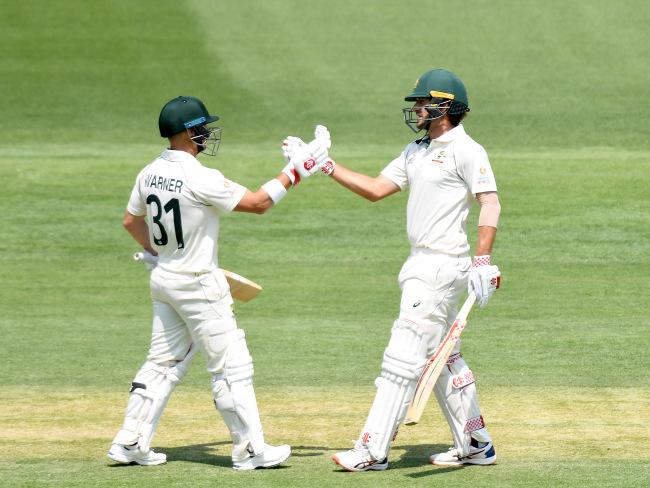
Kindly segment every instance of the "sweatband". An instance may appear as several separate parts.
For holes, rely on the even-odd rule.
[[[265,190],[275,205],[287,194],[287,190],[284,186],[278,179],[275,178],[265,183],[261,188]]]

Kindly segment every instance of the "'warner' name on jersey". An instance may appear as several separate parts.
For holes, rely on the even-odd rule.
[[[145,187],[150,187],[168,191],[180,193],[184,182],[180,180],[173,178],[168,178],[161,176],[153,174],[145,174],[144,177],[144,183]]]

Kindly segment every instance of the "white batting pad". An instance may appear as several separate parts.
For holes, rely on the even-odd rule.
[[[410,320],[399,319],[394,323],[391,333],[391,337],[383,358],[381,375],[376,379],[377,392],[365,425],[357,444],[366,446],[374,459],[381,461],[387,456],[391,442],[406,413],[426,359],[426,352],[429,335],[423,327]]]
[[[461,457],[467,455],[470,449],[470,436],[481,442],[491,442],[491,439],[485,427],[480,411],[477,392],[474,382],[474,376],[459,352],[450,356],[435,386],[434,391],[437,400],[443,412],[451,430],[455,446]]]
[[[137,443],[142,451],[147,452],[150,448],[151,441],[168,400],[176,385],[180,383],[187,372],[196,351],[196,346],[192,346],[184,359],[171,367],[164,367],[150,361],[145,362],[134,378],[129,396],[124,423],[121,429],[114,438],[113,443],[129,446]]]
[[[215,405],[221,414],[231,434],[233,442],[233,461],[239,461],[247,456],[246,448],[250,445],[256,455],[263,452],[265,447],[264,437],[252,381],[254,371],[253,363],[246,344],[244,330],[238,329],[230,334],[231,342],[227,345],[224,372],[213,376],[212,387]]]

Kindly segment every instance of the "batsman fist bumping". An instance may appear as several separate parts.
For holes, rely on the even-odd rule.
[[[219,270],[217,246],[220,218],[232,211],[263,213],[283,198],[291,185],[289,175],[281,173],[254,192],[228,179],[221,172],[203,166],[195,157],[200,153],[215,155],[220,138],[220,128],[211,126],[219,117],[211,115],[201,101],[192,97],[178,97],[167,103],[160,112],[159,127],[161,136],[169,138],[169,148],[137,175],[124,218],[124,227],[144,249],[158,257],[157,266],[151,271],[150,286],[153,305],[153,324],[150,350],[146,361],[132,382],[123,426],[114,439],[108,455],[115,462],[154,465],[166,462],[166,455],[151,450],[151,440],[171,393],[187,372],[196,348],[204,355],[211,378],[214,402],[229,430],[233,441],[232,460],[234,469],[250,469],[275,466],[290,456],[289,445],[272,446],[265,443],[252,381],[254,369],[243,330],[238,328],[232,308],[232,297],[224,274]]]
[[[424,136],[414,141],[375,178],[352,171],[327,157],[323,158],[322,171],[346,188],[371,201],[376,201],[410,187],[407,208],[407,230],[412,252],[403,266],[398,279],[402,292],[399,316],[393,325],[390,339],[382,360],[380,376],[376,380],[377,392],[365,424],[353,449],[335,454],[332,459],[345,469],[351,471],[386,470],[390,444],[404,418],[426,360],[435,350],[456,316],[459,300],[468,287],[481,306],[485,305],[498,284],[499,270],[489,262],[500,210],[495,179],[485,150],[466,133],[461,122],[469,108],[465,87],[457,76],[445,69],[434,69],[422,75],[406,100],[414,103],[412,107],[404,110],[405,122],[415,131],[426,130]],[[451,430],[454,447],[447,452],[431,455],[430,462],[443,465],[492,464],[497,458],[480,411],[473,375],[460,353],[460,340],[456,345],[435,386],[435,394]],[[473,199],[479,202],[480,211],[475,264],[470,258],[466,222]]]

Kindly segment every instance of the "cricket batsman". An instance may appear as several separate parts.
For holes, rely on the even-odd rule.
[[[169,139],[169,148],[137,175],[123,220],[124,227],[146,252],[158,256],[157,265],[151,266],[150,283],[153,311],[151,344],[147,358],[131,384],[124,423],[113,440],[107,457],[123,464],[157,465],[166,462],[166,455],[152,451],[151,442],[164,409],[174,389],[187,373],[196,350],[205,357],[208,372],[212,375],[212,392],[215,404],[230,432],[233,444],[232,459],[234,469],[246,470],[276,466],[289,458],[291,450],[289,445],[272,446],[265,442],[253,385],[253,363],[243,330],[239,329],[232,308],[233,302],[225,276],[218,266],[218,243],[220,219],[232,211],[262,214],[278,203],[299,180],[295,167],[301,162],[288,160],[289,144],[284,148],[287,164],[281,173],[254,192],[225,177],[220,171],[203,166],[196,157],[200,154],[215,155],[220,141],[220,128],[213,125],[220,117],[210,114],[200,99],[181,95],[165,104],[159,115],[160,136]]]
[[[470,109],[466,89],[460,77],[445,69],[432,69],[421,76],[405,100],[414,104],[403,110],[405,123],[415,132],[424,131],[424,135],[410,144],[374,178],[353,171],[327,157],[318,159],[318,167],[345,188],[373,202],[408,188],[407,230],[411,251],[399,274],[398,281],[402,292],[399,315],[392,328],[390,339],[382,360],[380,376],[376,380],[377,392],[365,424],[353,449],[333,455],[332,460],[347,471],[383,470],[387,468],[390,445],[404,417],[427,359],[435,350],[456,316],[459,300],[466,289],[475,294],[479,306],[484,307],[498,285],[499,269],[490,262],[500,211],[496,183],[486,151],[467,134],[461,122]],[[496,459],[496,453],[479,407],[474,377],[461,353],[459,340],[452,352],[434,388],[435,395],[451,430],[454,446],[447,452],[431,454],[430,462],[436,465],[459,466],[466,464],[493,464]],[[470,255],[466,223],[473,200],[479,204],[478,238],[473,260]]]

